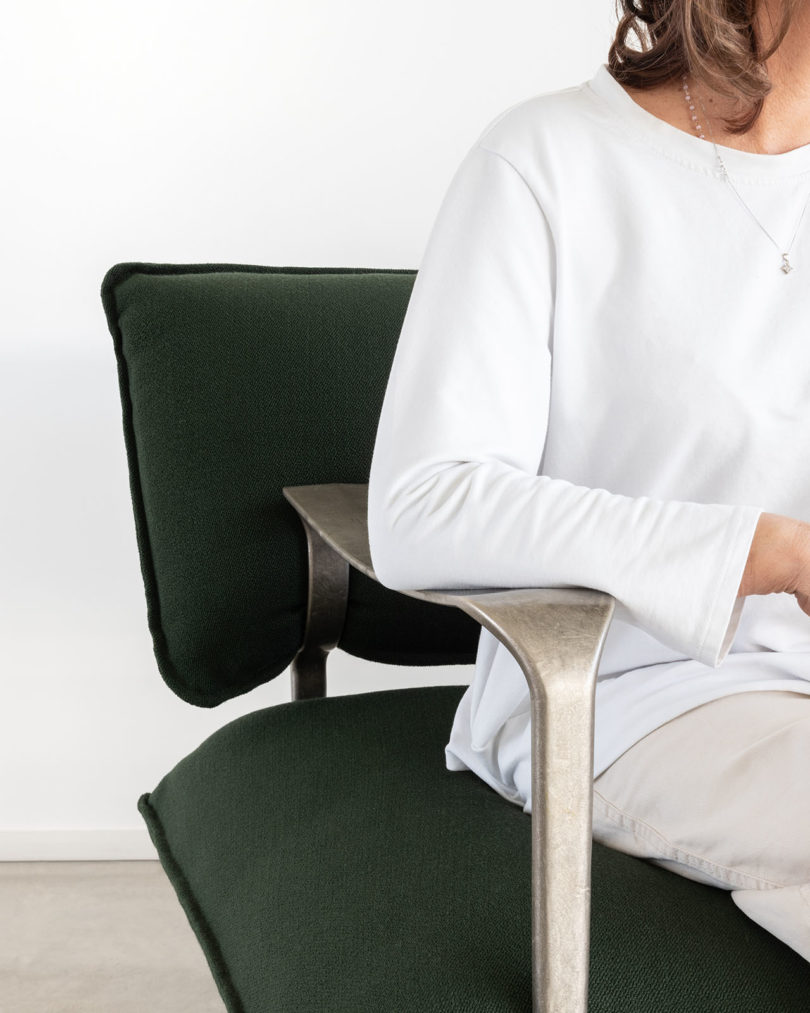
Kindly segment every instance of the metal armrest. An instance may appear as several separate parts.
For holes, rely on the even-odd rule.
[[[517,659],[528,682],[531,704],[532,782],[532,983],[534,1013],[583,1013],[587,1009],[589,954],[594,712],[597,668],[614,607],[612,596],[588,589],[484,589],[410,590],[401,593],[432,602],[461,608],[497,637]],[[310,561],[309,604],[305,642],[293,664],[294,696],[325,695],[324,658],[337,643],[345,614],[349,564],[376,580],[370,557],[367,529],[367,486],[353,483],[284,487],[283,494],[301,515],[307,533]]]

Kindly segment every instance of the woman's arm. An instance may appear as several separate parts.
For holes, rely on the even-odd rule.
[[[429,238],[404,320],[383,403],[369,478],[369,538],[374,569],[382,584],[397,589],[426,588],[584,586],[612,593],[624,611],[618,612],[675,650],[711,665],[719,664],[730,645],[744,601],[737,594],[760,511],[754,507],[661,500],[626,496],[539,473],[550,406],[557,260],[547,215],[518,169],[501,154],[489,150],[478,140],[452,179]],[[575,434],[578,420],[567,420]]]

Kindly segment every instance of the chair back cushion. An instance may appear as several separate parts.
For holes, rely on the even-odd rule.
[[[100,290],[116,354],[136,534],[147,602],[147,616],[159,669],[169,687],[189,703],[210,707],[272,679],[288,667],[303,641],[307,592],[307,550],[303,525],[281,490],[286,485],[367,481],[382,399],[416,272],[403,269],[276,267],[241,265],[121,263],[107,271]],[[350,654],[379,662],[408,665],[469,664],[475,660],[479,625],[459,610],[402,596],[351,570],[347,616],[338,646]]]

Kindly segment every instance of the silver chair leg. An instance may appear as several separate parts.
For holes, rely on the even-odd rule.
[[[531,704],[532,781],[532,988],[534,1013],[586,1013],[588,996],[595,688],[598,663],[615,604],[609,596],[589,590],[559,589],[476,596],[473,592],[462,607],[476,616],[502,641],[519,662],[529,685]]]
[[[554,676],[535,681],[530,676],[532,720],[533,922],[533,982],[534,1008],[537,1013],[570,1013],[587,1010],[588,994],[592,831],[594,704],[595,682],[570,677],[573,659],[559,658],[560,668],[549,666]]]
[[[308,567],[309,577],[306,624],[303,643],[291,665],[292,699],[297,700],[326,696],[326,661],[328,654],[338,643],[345,619],[348,597],[349,563],[325,541],[313,526],[304,520],[308,546]]]

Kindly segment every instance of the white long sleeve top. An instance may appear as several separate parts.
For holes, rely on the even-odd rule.
[[[369,479],[369,535],[373,566],[382,583],[394,589],[579,586],[610,592],[618,603],[598,671],[594,776],[657,726],[702,703],[739,691],[779,689],[810,693],[810,621],[790,594],[740,598],[737,591],[761,510],[810,520],[810,216],[805,214],[790,252],[792,273],[780,269],[810,189],[810,144],[773,156],[719,146],[736,190],[780,246],[777,250],[722,176],[713,144],[667,123],[638,105],[601,64],[590,81],[534,96],[506,109],[487,126],[463,158],[443,198],[416,277],[385,392]],[[531,811],[529,691],[516,660],[490,632],[482,628],[473,677],[459,704],[445,752],[449,770],[471,769],[504,797]]]

